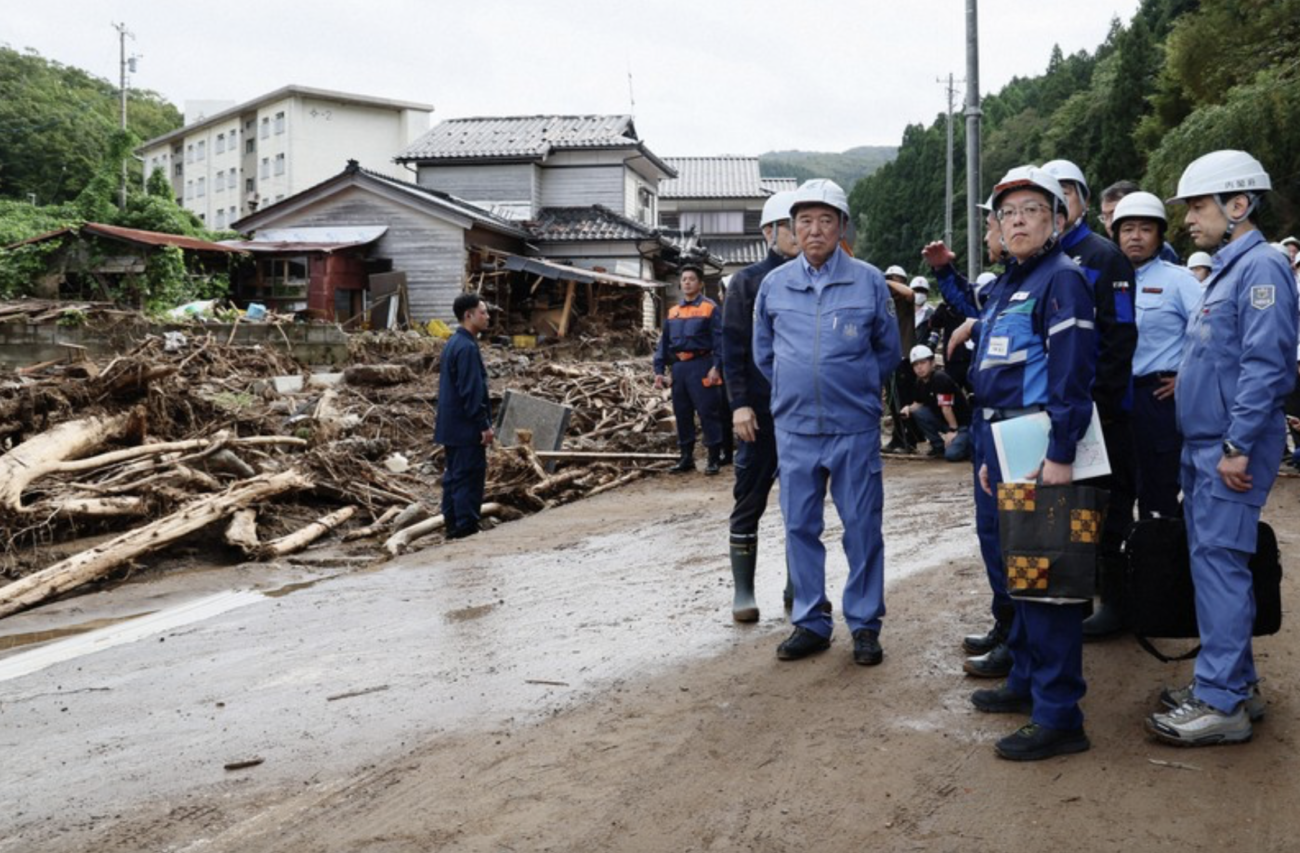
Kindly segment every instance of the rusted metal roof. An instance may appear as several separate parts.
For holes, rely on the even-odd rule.
[[[70,227],[56,230],[13,244],[6,248],[15,248],[23,245],[42,242],[70,233],[86,233],[133,244],[159,247],[164,246],[172,246],[191,251],[216,252],[229,254],[242,252],[237,248],[186,236],[121,227],[98,223],[87,222],[76,228]]]

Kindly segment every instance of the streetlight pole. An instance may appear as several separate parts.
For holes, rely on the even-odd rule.
[[[120,50],[120,128],[124,134],[127,129],[127,80],[128,60],[125,47],[125,41],[128,36],[134,40],[134,35],[127,30],[124,23],[112,25],[118,31]],[[121,167],[121,178],[119,188],[119,207],[124,209],[126,205],[127,187],[127,159],[123,157]]]

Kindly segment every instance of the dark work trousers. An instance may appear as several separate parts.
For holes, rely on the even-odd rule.
[[[444,517],[445,529],[448,533],[477,530],[484,495],[487,466],[487,448],[481,445],[447,445],[445,449],[445,469],[442,482],[442,494],[441,509]]]
[[[755,409],[759,430],[753,442],[739,441],[734,463],[735,479],[733,494],[735,502],[730,518],[730,536],[732,545],[752,545],[756,542],[760,519],[765,511],[778,468],[776,442],[773,419],[770,411]]]
[[[721,386],[705,386],[703,382],[714,363],[708,358],[699,358],[676,362],[672,367],[672,400],[679,446],[684,449],[692,447],[696,440],[695,415],[699,415],[705,448],[720,447],[723,441],[722,414],[724,407]]]
[[[974,406],[972,416],[974,491],[977,537],[991,593],[991,612],[996,620],[1010,623],[1013,612],[1013,602],[1008,593],[1005,570],[999,542],[998,512],[996,498],[983,490],[979,481],[979,469],[984,463],[988,465],[991,482],[998,467],[996,452],[993,444],[991,427],[983,421],[982,409]]]
[[[1132,525],[1136,493],[1136,463],[1130,416],[1126,413],[1109,423],[1102,423],[1102,432],[1112,473],[1105,477],[1090,478],[1079,483],[1109,490],[1109,497],[1097,555],[1099,592],[1103,601],[1121,602],[1123,593],[1124,559],[1120,548]]]
[[[896,447],[904,446],[912,448],[923,439],[918,428],[900,415],[901,408],[913,402],[916,377],[906,353],[904,358],[894,372],[890,380],[888,396],[893,425],[891,436],[890,445]]]
[[[1134,378],[1134,404],[1132,416],[1132,434],[1137,463],[1137,499],[1139,516],[1144,519],[1158,515],[1162,517],[1180,517],[1182,511],[1178,498],[1180,490],[1180,466],[1182,439],[1177,425],[1175,400],[1172,396],[1164,400],[1157,400],[1153,395],[1162,377],[1175,374],[1151,374]]]

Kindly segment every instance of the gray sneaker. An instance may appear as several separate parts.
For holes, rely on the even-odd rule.
[[[1258,682],[1250,683],[1248,697],[1244,702],[1244,708],[1251,722],[1255,723],[1263,720],[1266,713],[1266,703],[1262,696]],[[1180,688],[1165,688],[1160,695],[1160,702],[1166,708],[1173,710],[1193,698],[1194,681]]]
[[[1146,729],[1154,736],[1162,741],[1180,746],[1202,746],[1244,743],[1250,741],[1252,736],[1251,723],[1242,703],[1231,713],[1225,714],[1193,697],[1168,713],[1153,714],[1146,720]]]

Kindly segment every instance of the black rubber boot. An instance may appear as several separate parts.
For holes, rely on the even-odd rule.
[[[721,446],[715,446],[707,448],[708,457],[706,466],[703,473],[708,476],[712,476],[717,475],[720,471]]]
[[[963,638],[962,643],[963,650],[972,655],[985,655],[992,651],[998,646],[1004,644],[1008,638],[1014,613],[1014,608],[1007,608],[996,614],[994,626],[984,635],[968,635]]]
[[[679,474],[689,473],[695,471],[694,454],[694,445],[686,445],[681,448],[679,461],[670,469],[670,473]]]
[[[730,560],[734,583],[734,593],[732,614],[735,622],[750,623],[759,621],[759,610],[755,597],[754,582],[758,552],[754,542],[740,543],[733,541],[730,545]]]
[[[1082,627],[1085,642],[1109,637],[1119,633],[1124,629],[1123,610],[1123,600],[1124,582],[1122,558],[1114,555],[1101,555],[1098,579],[1099,581],[1099,603],[1091,616],[1084,620]]]
[[[1010,673],[1012,666],[1012,657],[1007,645],[1003,643],[995,647],[986,654],[968,658],[963,665],[963,671],[972,676],[982,678],[1004,678]]]

